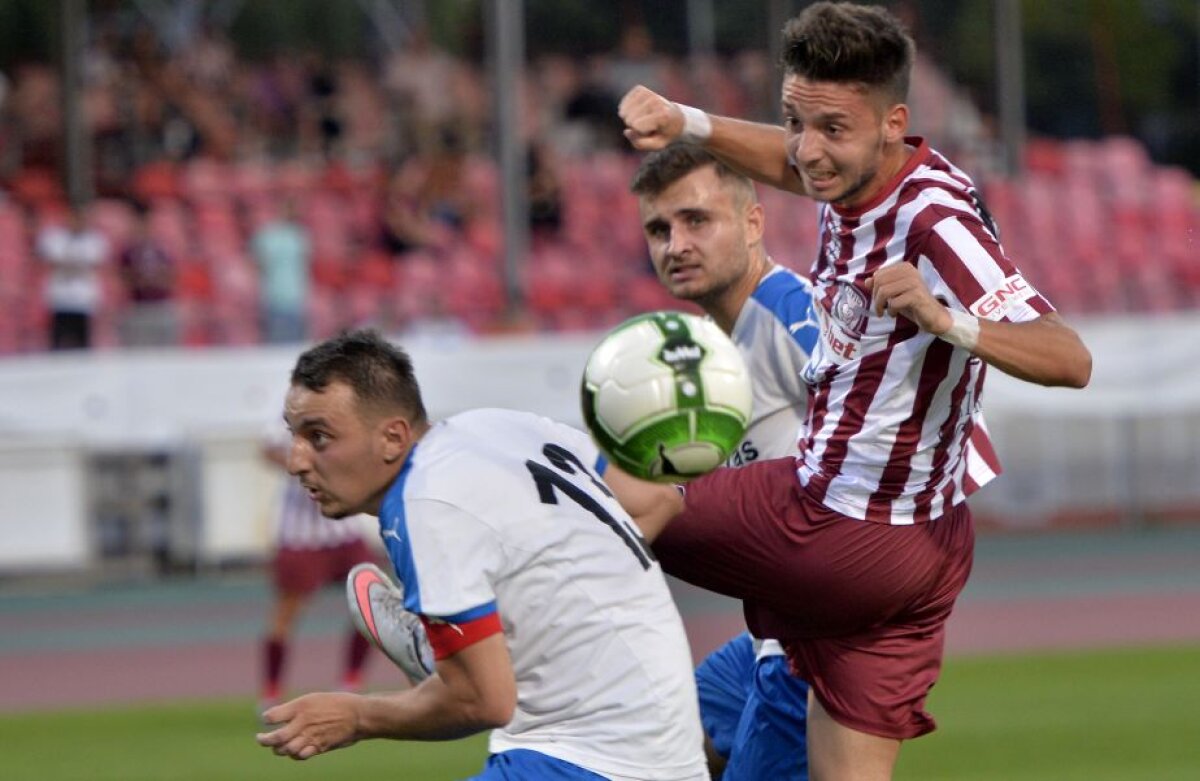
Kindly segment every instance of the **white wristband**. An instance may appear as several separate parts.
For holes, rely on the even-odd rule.
[[[681,111],[684,118],[684,124],[679,140],[689,143],[700,144],[707,140],[712,135],[712,125],[711,120],[707,113],[697,108],[687,105],[677,103],[675,104]]]
[[[980,331],[980,323],[978,318],[969,314],[953,310],[948,310],[952,320],[952,326],[938,337],[943,340],[972,352],[978,343]]]

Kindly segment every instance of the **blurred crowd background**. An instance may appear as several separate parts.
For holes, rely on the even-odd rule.
[[[652,278],[628,181],[636,160],[622,138],[615,106],[626,89],[639,83],[716,113],[772,121],[779,115],[774,23],[798,11],[802,2],[734,3],[526,0],[518,115],[528,210],[528,251],[516,267],[506,262],[498,148],[495,51],[485,30],[494,4],[471,0],[362,0],[332,3],[315,0],[0,0],[0,355],[63,348],[239,345],[301,342],[361,324],[396,332],[472,334],[598,329],[645,309],[675,306]],[[909,22],[920,51],[911,98],[914,129],[977,178],[1001,227],[1006,248],[1034,283],[1068,314],[1156,313],[1200,308],[1200,204],[1200,9],[1193,0],[1073,0],[1018,3],[1025,120],[1019,146],[1000,136],[996,24],[998,0],[910,0],[888,4]],[[803,200],[765,191],[771,255],[787,265],[806,270],[815,251],[815,209]],[[68,40],[82,43],[79,84],[66,70]],[[87,142],[72,152],[66,129],[77,111]],[[74,4],[79,27],[64,27]]]

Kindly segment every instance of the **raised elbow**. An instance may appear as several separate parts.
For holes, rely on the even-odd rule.
[[[1064,323],[1054,313],[1043,317],[1037,322],[1052,326],[1052,330],[1046,333],[1048,344],[1052,345],[1046,354],[1054,368],[1043,382],[1047,385],[1060,386],[1081,389],[1088,385],[1091,378],[1093,362],[1091,352],[1076,332]]]
[[[1091,353],[1081,342],[1076,353],[1069,362],[1062,384],[1068,387],[1081,389],[1087,386],[1091,380],[1093,362]]]

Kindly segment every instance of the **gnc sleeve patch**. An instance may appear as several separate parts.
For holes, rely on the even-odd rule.
[[[969,307],[969,311],[977,317],[993,321],[998,321],[1004,318],[1013,306],[1024,302],[1038,295],[1037,291],[1019,274],[1015,274],[1006,278],[1000,286],[984,294]]]

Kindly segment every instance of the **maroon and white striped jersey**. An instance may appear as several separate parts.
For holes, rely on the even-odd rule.
[[[321,514],[318,504],[312,500],[296,478],[287,476],[279,496],[279,504],[276,516],[276,544],[279,548],[291,550],[312,550],[338,547],[364,538],[360,515],[337,520],[327,518]]]
[[[804,373],[810,392],[808,416],[801,437],[797,475],[810,494],[831,509],[848,516],[879,523],[908,524],[934,520],[996,475],[1000,468],[983,423],[980,401],[986,366],[982,360],[918,328],[908,319],[873,315],[865,282],[880,267],[903,262],[913,264],[934,296],[950,308],[995,321],[1029,321],[1054,310],[1004,255],[994,226],[969,177],[917,138],[908,139],[915,152],[901,172],[871,202],[850,210],[824,204],[821,210],[820,247],[813,269],[814,304],[822,335]]]

